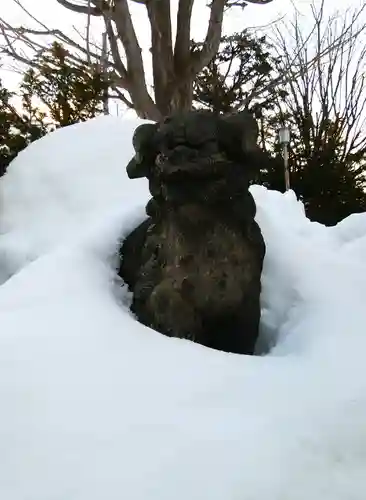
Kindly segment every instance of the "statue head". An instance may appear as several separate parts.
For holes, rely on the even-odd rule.
[[[225,168],[231,163],[242,164],[244,169],[250,170],[253,157],[259,150],[257,144],[258,128],[255,118],[247,111],[221,116],[215,115],[211,112],[201,110],[176,113],[159,123],[140,125],[136,130],[133,137],[133,144],[136,154],[127,167],[127,172],[130,178],[146,177],[150,178],[154,175],[164,178],[195,177],[201,177],[225,175]]]

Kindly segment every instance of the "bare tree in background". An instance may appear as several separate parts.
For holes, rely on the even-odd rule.
[[[103,20],[108,41],[108,60],[104,57],[103,64],[116,94],[129,108],[134,108],[140,117],[158,120],[176,110],[186,110],[192,107],[193,82],[196,76],[214,57],[219,47],[221,37],[224,12],[227,7],[244,7],[248,3],[263,5],[273,0],[216,0],[212,0],[208,6],[210,10],[209,22],[205,39],[199,51],[191,51],[191,22],[194,0],[179,0],[176,21],[177,27],[175,39],[173,42],[172,29],[171,0],[55,0],[66,9],[85,16],[87,31],[84,43],[78,43],[58,30],[51,30],[43,25],[37,30],[11,26],[4,19],[0,19],[0,26],[3,38],[3,52],[22,62],[29,64],[30,58],[19,50],[20,42],[37,52],[45,47],[34,36],[51,36],[75,51],[75,60],[95,62],[100,58],[100,49],[90,42],[90,26],[91,18],[96,17]],[[131,3],[141,4],[141,9],[146,9],[151,29],[151,50],[154,96],[149,93],[141,49],[132,20],[129,7]],[[13,0],[26,12],[20,0]]]
[[[319,9],[312,5],[312,13],[314,26],[309,35],[305,35],[299,12],[291,23],[278,25],[272,42],[282,65],[289,73],[283,88],[284,92],[278,104],[273,128],[285,122],[291,129],[292,137],[290,153],[291,183],[297,194],[303,198],[309,217],[327,224],[335,223],[351,213],[366,210],[365,178],[366,166],[366,61],[365,26],[360,17],[363,8],[325,17],[323,1]],[[282,173],[278,183],[269,183],[278,189],[283,182]],[[333,48],[323,57],[318,56],[329,46]]]
[[[343,142],[340,159],[345,160],[346,156],[362,149],[366,150],[366,42],[364,25],[357,26],[361,11],[350,11],[340,14],[335,14],[329,18],[324,17],[324,0],[319,10],[312,6],[314,25],[311,35],[306,42],[298,12],[293,22],[286,25],[286,29],[281,25],[276,27],[276,37],[272,42],[282,64],[289,73],[286,83],[283,105],[278,108],[290,116],[301,136],[308,156],[311,147],[320,149],[332,123],[332,135]],[[317,57],[329,46],[334,47],[324,57]],[[315,65],[308,62],[316,60]]]

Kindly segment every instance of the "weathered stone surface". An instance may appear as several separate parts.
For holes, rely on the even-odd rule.
[[[136,156],[126,168],[131,178],[147,176],[152,197],[146,208],[149,218],[126,238],[121,250],[120,275],[133,292],[132,310],[140,321],[166,335],[190,339],[212,348],[235,353],[252,354],[258,334],[260,314],[260,282],[265,246],[260,229],[254,220],[256,209],[255,203],[248,189],[250,179],[262,156],[256,145],[257,130],[255,120],[248,114],[239,114],[224,119],[207,112],[190,112],[174,116],[159,124],[143,125],[137,129],[134,138]]]

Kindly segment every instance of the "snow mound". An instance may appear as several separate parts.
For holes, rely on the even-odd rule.
[[[0,184],[0,198],[2,202],[2,209],[0,213],[0,232],[2,236],[0,244],[0,255],[2,262],[7,262],[11,273],[22,266],[25,261],[30,261],[61,243],[77,237],[85,228],[105,219],[105,213],[116,208],[130,213],[137,209],[142,215],[142,207],[148,194],[148,186],[144,180],[137,180],[126,185],[127,177],[125,169],[127,157],[132,156],[131,138],[135,128],[142,120],[122,120],[115,117],[101,117],[84,123],[60,129],[33,143],[14,160]]]
[[[7,500],[187,500],[364,500],[366,488],[366,370],[365,365],[366,215],[353,215],[332,229],[308,221],[293,191],[282,195],[259,186],[252,187],[267,248],[263,277],[261,348],[271,348],[266,356],[248,357],[216,352],[185,340],[167,338],[137,323],[127,310],[128,294],[116,277],[116,250],[125,234],[143,218],[148,194],[146,181],[127,181],[124,168],[132,154],[131,133],[141,121],[104,117],[55,132],[28,147],[11,165],[7,174],[0,181],[0,280],[0,498]]]

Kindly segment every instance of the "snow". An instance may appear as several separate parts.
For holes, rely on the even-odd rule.
[[[146,181],[128,180],[124,168],[132,153],[131,136],[138,120],[103,117],[59,130],[33,144],[20,154],[0,181],[0,403],[0,498],[6,500],[207,500],[364,500],[366,488],[366,379],[365,374],[366,214],[353,215],[331,229],[307,220],[301,203],[291,191],[283,195],[255,185],[251,188],[259,209],[257,217],[267,244],[263,281],[260,356],[250,357],[217,352],[184,340],[167,338],[137,323],[128,311],[129,294],[116,277],[116,251],[123,237],[142,220],[148,194]]]

